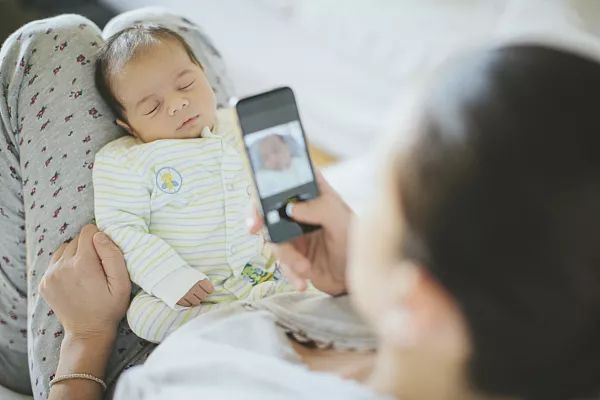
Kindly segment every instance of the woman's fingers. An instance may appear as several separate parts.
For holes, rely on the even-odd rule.
[[[115,282],[123,283],[126,287],[130,285],[130,281],[129,274],[127,270],[123,254],[117,245],[103,232],[96,232],[93,237],[93,241],[95,249],[108,280],[112,284]]]
[[[76,235],[70,242],[68,242],[63,252],[62,257],[66,259],[71,258],[76,254],[78,244],[79,236],[80,235]]]
[[[88,224],[83,227],[80,232],[78,239],[78,244],[76,253],[82,258],[88,261],[86,266],[94,264],[89,261],[98,259],[96,250],[95,250],[93,242],[93,236],[99,231],[95,225]]]
[[[85,225],[77,236],[68,242],[62,243],[53,254],[51,261],[54,262],[58,261],[62,257],[67,258],[71,258],[78,252],[89,252],[95,254],[95,252],[92,247],[92,235],[99,230],[93,225]]]
[[[254,209],[254,214],[253,216],[249,218],[248,224],[250,231],[250,233],[255,234],[259,234],[264,225],[264,222],[262,217],[257,209]]]
[[[277,258],[281,261],[284,273],[294,286],[299,290],[305,290],[307,286],[307,282],[306,282],[310,275],[311,264],[307,258],[302,254],[290,243],[284,243],[272,247]]]
[[[311,265],[309,260],[291,243],[282,243],[272,247],[276,256],[282,263],[288,267],[297,275],[304,278],[308,278],[310,274]]]
[[[281,264],[281,266],[283,273],[288,280],[298,291],[302,291],[306,290],[307,286],[307,280],[301,277],[297,274],[291,268],[284,264]]]
[[[67,246],[68,243],[62,243],[53,254],[51,260],[52,263],[54,263],[58,261],[58,259],[60,259],[63,254],[64,251]]]
[[[331,186],[328,181],[327,181],[323,175],[320,170],[315,170],[315,174],[316,180],[318,187],[321,192],[328,192],[333,190]]]

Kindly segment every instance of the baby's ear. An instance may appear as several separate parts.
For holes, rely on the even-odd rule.
[[[126,131],[131,135],[135,136],[131,128],[127,123],[120,119],[116,119],[115,123]]]

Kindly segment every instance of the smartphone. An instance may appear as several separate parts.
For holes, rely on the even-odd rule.
[[[305,135],[299,115],[293,91],[288,87],[283,87],[239,100],[235,105],[243,136],[243,140],[253,174],[253,179],[259,196],[269,240],[276,243],[284,242],[320,228],[319,226],[298,223],[289,218],[285,209],[291,203],[313,199],[319,196],[319,193]]]

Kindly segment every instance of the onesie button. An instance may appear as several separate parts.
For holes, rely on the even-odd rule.
[[[227,190],[229,191],[233,191],[235,189],[235,185],[230,183],[226,185]]]

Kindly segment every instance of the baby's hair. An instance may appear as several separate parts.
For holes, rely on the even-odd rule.
[[[184,49],[192,62],[202,67],[191,48],[181,35],[163,26],[152,24],[137,24],[116,33],[109,38],[99,52],[96,62],[95,77],[95,84],[100,94],[118,119],[126,121],[124,106],[120,102],[115,96],[111,83],[112,76],[119,71],[129,62],[135,58],[140,52],[166,40],[173,40],[180,44]]]

